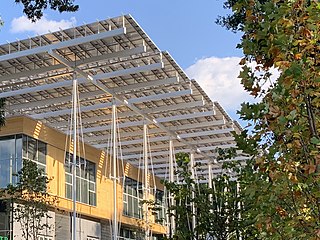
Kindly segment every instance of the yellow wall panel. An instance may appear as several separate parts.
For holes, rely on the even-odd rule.
[[[64,161],[66,151],[72,152],[73,144],[66,144],[67,139],[66,135],[52,128],[47,126],[41,122],[24,116],[12,117],[7,119],[6,126],[0,129],[0,136],[10,135],[23,133],[47,143],[47,173],[49,178],[52,179],[48,185],[48,191],[52,194],[58,197],[57,208],[68,211],[72,211],[72,201],[65,198],[65,178]],[[77,203],[77,213],[100,219],[112,219],[113,213],[113,183],[110,177],[112,166],[110,159],[105,152],[85,144],[79,144],[85,146],[79,148],[80,156],[85,158],[95,163],[97,172],[96,185],[97,206],[92,206],[85,204]],[[145,227],[142,220],[122,216],[123,206],[123,190],[121,184],[117,184],[117,206],[119,214],[118,218],[124,223],[141,229]],[[119,169],[124,169],[124,175],[138,181],[143,181],[144,177],[143,172],[127,162],[123,166],[119,160]],[[152,188],[156,183],[157,189],[164,189],[158,178],[153,179],[149,175],[149,183]],[[164,227],[158,224],[153,224],[150,226],[153,231],[160,233],[165,233]],[[122,173],[117,177],[122,178]]]

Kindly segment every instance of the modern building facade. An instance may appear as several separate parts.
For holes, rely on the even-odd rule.
[[[160,50],[130,15],[126,15],[6,44],[0,46],[0,98],[6,98],[7,125],[0,130],[0,188],[17,181],[15,174],[21,168],[23,158],[32,161],[45,170],[51,180],[48,186],[48,192],[60,199],[50,212],[52,218],[45,220],[53,227],[41,233],[40,239],[159,239],[168,232],[168,226],[172,220],[166,216],[166,192],[160,180],[178,181],[174,173],[176,167],[174,154],[181,151],[190,153],[192,166],[198,162],[202,163],[200,169],[193,174],[206,182],[216,173],[221,171],[221,163],[216,162],[217,148],[229,148],[235,146],[232,131],[241,132],[241,127],[230,119],[218,102],[213,102],[195,80],[190,80],[169,54]],[[5,207],[0,207],[0,236],[6,236],[12,239],[22,239],[21,230],[17,222],[12,222],[5,212]],[[159,210],[153,215],[147,205],[143,200],[152,200]],[[239,156],[236,160],[241,160],[245,157]]]
[[[48,185],[48,193],[59,197],[54,209],[50,213],[50,217],[45,221],[50,221],[51,228],[42,233],[43,239],[71,239],[71,229],[72,191],[72,180],[69,155],[71,146],[65,147],[66,135],[41,123],[25,116],[7,118],[7,125],[1,129],[0,145],[1,161],[0,167],[1,171],[1,181],[3,189],[9,183],[17,182],[14,175],[21,168],[23,159],[27,159],[37,163],[39,167],[45,169],[48,177],[52,179]],[[76,177],[77,191],[77,221],[78,229],[77,239],[111,239],[111,225],[113,210],[113,186],[110,177],[110,160],[104,151],[97,149],[85,144],[83,157],[78,158]],[[118,166],[126,171],[119,171],[117,203],[118,207],[118,217],[121,222],[121,228],[119,235],[127,236],[126,231],[136,235],[144,229],[142,225],[143,213],[140,203],[143,199],[141,177],[143,173],[129,163],[122,166],[121,160]],[[158,177],[150,180],[150,200],[155,196],[160,196],[157,200],[159,207],[163,207],[163,187]],[[165,233],[165,227],[155,222],[157,216],[153,216],[150,220],[150,229],[154,236]],[[3,209],[1,221],[1,231],[10,231],[10,219]],[[14,222],[13,227],[15,239],[22,239],[20,228],[20,223]],[[159,213],[164,215],[163,210]]]

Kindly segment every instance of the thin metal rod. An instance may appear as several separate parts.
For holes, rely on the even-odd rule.
[[[209,174],[208,181],[209,181],[208,184],[209,189],[212,189],[212,164],[213,163],[209,162],[208,169],[208,176]],[[211,214],[213,212],[212,205],[213,196],[211,192],[209,195],[210,209]]]
[[[174,182],[174,154],[173,141],[171,138],[169,141],[169,180],[170,182]],[[170,218],[171,238],[175,232],[175,211],[174,209]],[[169,197],[170,207],[174,206],[175,204],[173,196],[169,193]]]
[[[195,177],[194,160],[194,151],[191,151],[190,158],[190,164],[191,176],[194,181],[196,180]],[[195,231],[196,223],[196,217],[195,213],[196,214],[194,202],[192,202],[192,229],[193,233]],[[192,199],[196,198],[195,197],[195,187],[193,184],[192,189]]]
[[[113,162],[112,166],[113,166],[112,170],[113,184],[113,207],[114,211],[113,216],[113,240],[117,240],[118,236],[118,223],[117,216],[118,212],[117,203],[117,137],[116,118],[116,104],[114,99],[113,98],[112,111],[112,129],[113,149]]]
[[[72,240],[76,240],[76,190],[77,192],[76,185],[76,165],[77,145],[77,79],[74,73],[73,84],[73,151],[72,172],[72,184],[73,182],[72,191],[73,210],[72,231]]]
[[[144,167],[144,199],[145,201],[149,200],[149,196],[148,191],[149,188],[148,183],[148,151],[147,132],[147,124],[144,124],[143,127],[143,149]],[[148,240],[149,238],[149,224],[148,211],[148,207],[147,203],[144,203],[144,211],[145,217],[144,215],[145,223],[145,239]]]

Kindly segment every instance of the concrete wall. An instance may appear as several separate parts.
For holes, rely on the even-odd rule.
[[[52,238],[50,239],[55,239],[55,213],[49,210],[48,215],[50,217],[46,217],[42,218],[41,223],[44,224],[44,223],[48,225],[48,227],[43,230],[39,231],[39,236],[46,236]],[[26,238],[23,233],[27,231],[32,232],[32,229],[28,228],[27,229],[27,225],[25,221],[21,221],[21,222],[14,221],[13,226],[13,239],[16,240],[26,240]],[[33,240],[32,236],[29,240]]]

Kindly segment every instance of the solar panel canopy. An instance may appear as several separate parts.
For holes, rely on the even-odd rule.
[[[25,115],[38,120],[69,135],[70,118],[72,110],[72,80],[77,79],[78,85],[79,109],[81,113],[81,132],[86,143],[100,149],[109,148],[110,144],[112,106],[116,104],[118,136],[123,159],[139,167],[142,158],[143,132],[143,125],[148,124],[148,142],[151,162],[149,166],[157,176],[164,178],[168,176],[169,144],[171,140],[175,152],[193,152],[196,162],[202,163],[197,174],[206,177],[208,163],[215,164],[214,172],[219,172],[221,164],[216,161],[216,149],[234,147],[235,143],[231,131],[240,132],[241,128],[239,124],[231,119],[218,102],[213,102],[195,80],[189,78],[174,60],[169,53],[160,50],[130,15],[126,15],[76,27],[6,44],[0,46],[0,98],[6,98],[6,106],[7,116]],[[244,160],[243,156],[239,155],[238,160]]]

